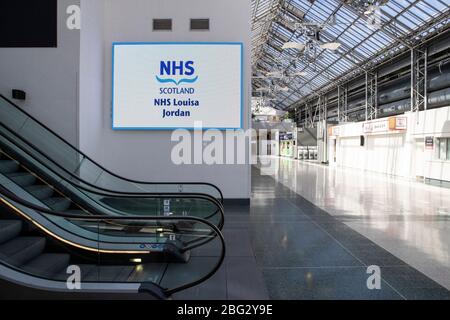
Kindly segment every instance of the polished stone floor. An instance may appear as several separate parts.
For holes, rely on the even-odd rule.
[[[450,293],[446,288],[450,274],[448,264],[448,249],[450,236],[447,211],[450,206],[450,190],[349,170],[336,169],[286,159],[272,158],[271,166],[261,169],[252,167],[252,198],[250,207],[225,205],[226,222],[223,232],[227,247],[227,254],[224,264],[217,274],[203,284],[175,295],[174,299],[289,299],[316,300],[325,299],[450,299]],[[381,289],[370,290],[367,285],[368,267],[376,265],[381,269]],[[204,249],[203,255],[208,255],[208,247]]]
[[[254,167],[252,181],[253,188],[252,203],[249,215],[227,213],[228,225],[237,228],[248,228],[257,263],[262,272],[271,298],[280,299],[450,299],[449,287],[450,283],[449,253],[450,239],[449,226],[450,190],[375,174],[347,169],[332,168],[288,159],[271,158],[271,166],[265,165],[262,171]],[[381,268],[382,290],[368,290],[366,283],[368,276],[366,272],[369,265],[376,265]]]
[[[226,257],[221,267],[213,277],[199,285],[181,292],[174,295],[174,300],[266,300],[270,298],[261,272],[256,263],[254,252],[252,248],[249,230],[229,223],[226,217],[226,223],[222,231],[226,245]],[[194,250],[193,256],[199,255],[205,257],[209,255],[216,261],[217,251],[216,253],[217,246],[212,243]],[[228,206],[224,209],[226,213],[231,212],[237,213],[241,217],[249,217],[248,207],[244,206],[232,207]],[[191,266],[195,268],[194,272],[204,274],[210,270],[211,264],[204,264]],[[184,277],[189,280],[193,277],[183,265],[177,277]]]

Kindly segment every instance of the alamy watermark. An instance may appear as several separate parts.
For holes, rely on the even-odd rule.
[[[81,268],[76,265],[72,265],[67,268],[66,273],[69,275],[66,281],[66,285],[67,289],[72,290],[81,290]]]
[[[80,6],[76,5],[71,5],[67,7],[66,12],[68,15],[68,17],[66,21],[66,25],[69,30],[80,30],[81,28],[81,10]]]
[[[194,126],[194,130],[178,129],[173,131],[171,137],[171,141],[176,143],[173,147],[171,153],[171,160],[173,164],[178,165],[241,165],[250,164],[254,165],[259,164],[266,167],[271,165],[271,158],[264,158],[260,156],[266,156],[269,144],[273,144],[275,150],[278,146],[278,140],[257,139],[258,135],[261,137],[267,137],[269,131],[251,129],[243,130],[228,130],[204,129],[201,122],[195,122]],[[275,137],[276,129],[270,134]],[[258,162],[258,156],[260,157]]]
[[[81,6],[73,4],[67,7],[66,12],[68,16],[66,22],[67,28],[70,30],[81,30]],[[380,29],[383,27],[382,20],[382,12],[380,6],[374,5],[370,5],[367,10],[368,14],[365,23],[370,29]]]
[[[373,265],[368,267],[366,273],[370,275],[367,280],[366,284],[368,289],[371,290],[381,290],[381,279],[382,281],[381,274],[381,269],[379,266]]]

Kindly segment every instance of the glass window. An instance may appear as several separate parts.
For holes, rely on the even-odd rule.
[[[450,138],[440,138],[439,140],[438,138],[439,150],[439,160],[444,160],[442,161],[449,160],[450,160]]]
[[[447,138],[447,160],[450,160],[450,138]]]
[[[445,139],[438,139],[439,145],[439,160],[446,160],[446,143]]]

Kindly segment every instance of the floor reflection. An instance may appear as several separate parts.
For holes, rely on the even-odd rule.
[[[265,157],[263,166],[259,165],[263,174],[271,175],[279,182],[339,219],[351,227],[450,290],[450,189],[432,186],[402,178],[392,177],[380,174],[346,168],[329,167],[314,163],[275,157]]]

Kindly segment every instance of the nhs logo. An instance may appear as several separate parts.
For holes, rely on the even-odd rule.
[[[161,83],[173,83],[178,86],[184,83],[190,84],[194,83],[198,80],[198,76],[195,76],[195,65],[193,61],[160,61],[159,75],[156,76],[157,81]]]

